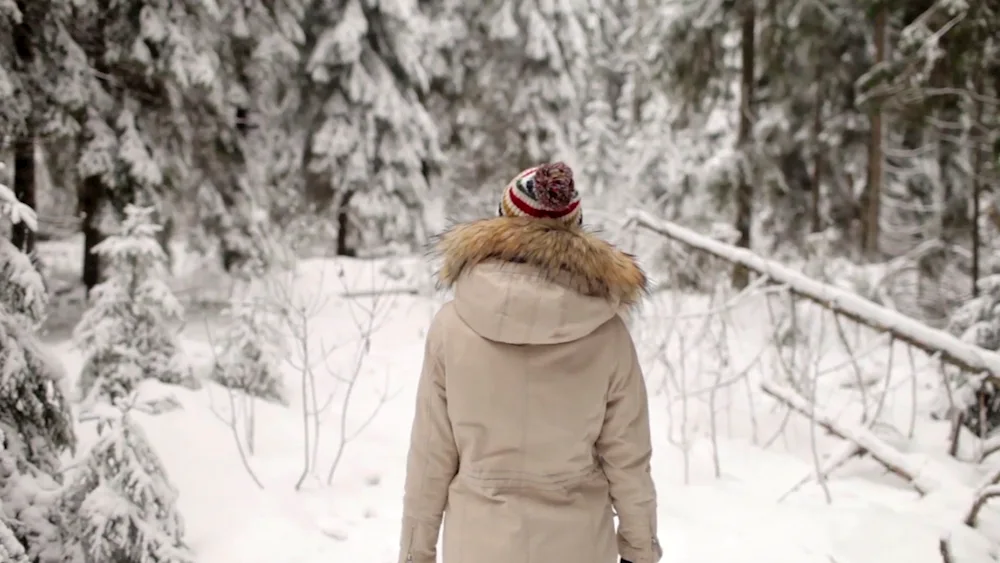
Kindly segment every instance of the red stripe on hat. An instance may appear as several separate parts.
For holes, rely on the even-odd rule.
[[[554,211],[535,208],[519,198],[515,189],[508,190],[512,203],[522,212],[534,218],[548,218],[557,219],[568,215],[577,209],[580,203],[579,200],[573,202],[564,209]]]

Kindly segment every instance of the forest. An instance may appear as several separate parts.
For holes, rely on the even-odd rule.
[[[708,297],[705,326],[731,323],[715,308],[777,290],[784,297],[768,353],[798,374],[809,339],[793,320],[804,314],[832,330],[853,358],[867,338],[841,325],[844,318],[886,342],[889,365],[900,345],[927,355],[950,405],[933,418],[948,428],[937,449],[984,472],[975,488],[924,468],[871,430],[881,406],[861,382],[853,387],[862,422],[845,426],[819,407],[805,375],[761,382],[762,393],[843,443],[811,478],[820,483],[851,459],[869,458],[925,495],[944,489],[978,498],[964,525],[975,528],[980,507],[999,491],[988,459],[1000,420],[1000,59],[1000,4],[984,0],[30,0],[0,0],[0,561],[16,563],[176,563],[202,561],[185,536],[167,464],[143,418],[185,402],[170,395],[139,402],[136,391],[146,379],[190,391],[204,386],[176,330],[191,305],[170,280],[193,254],[240,289],[198,309],[220,309],[236,325],[212,346],[224,349],[209,368],[211,383],[289,409],[290,397],[304,401],[306,467],[292,479],[298,492],[317,469],[319,399],[308,354],[309,322],[287,286],[276,290],[272,279],[308,260],[390,261],[418,259],[444,228],[457,221],[495,215],[499,191],[520,169],[558,159],[572,165],[586,202],[585,222],[627,245],[661,278],[655,292]],[[245,296],[262,287],[286,301],[275,314],[301,356],[295,362],[268,348],[268,326]],[[252,408],[229,423],[245,468],[253,464]],[[46,347],[69,338],[81,352],[76,367],[61,364]],[[651,321],[640,330],[682,347],[677,333]],[[379,291],[345,289],[341,296],[385,302]],[[291,394],[277,373],[290,367],[303,388]],[[968,563],[940,542],[944,563]],[[325,479],[329,486],[347,440],[340,447]],[[361,369],[347,383],[344,411]],[[392,290],[408,300],[425,289]]]

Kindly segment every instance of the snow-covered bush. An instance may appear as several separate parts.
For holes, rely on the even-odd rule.
[[[120,232],[97,245],[93,250],[106,259],[110,277],[93,289],[91,305],[76,328],[74,337],[86,356],[80,379],[81,392],[85,396],[102,396],[114,401],[130,394],[140,380],[151,378],[173,384],[192,380],[191,371],[180,354],[177,334],[171,322],[181,320],[183,313],[182,306],[167,284],[167,257],[156,236],[160,228],[152,222],[152,209],[129,205],[125,211],[125,217]]]
[[[965,341],[989,350],[1000,351],[1000,275],[995,274],[982,278],[978,283],[980,291],[978,296],[967,301],[952,314],[948,327],[951,332]],[[1000,427],[1000,384],[992,378],[967,377],[960,375],[952,378],[954,391],[951,395],[951,400],[962,414],[962,424],[977,436],[988,436]]]
[[[122,412],[106,406],[98,423],[98,440],[64,491],[61,502],[66,518],[64,530],[67,551],[73,550],[75,557],[63,563],[191,563],[195,560],[183,542],[183,522],[176,508],[177,492],[168,481],[164,467],[141,429],[126,411]]]
[[[60,454],[74,448],[76,440],[70,409],[62,391],[63,370],[59,363],[45,351],[35,334],[45,316],[47,297],[41,278],[30,259],[5,239],[0,239],[0,561],[31,561],[40,563],[54,561],[44,551],[58,544],[56,536],[54,495],[61,473]],[[36,228],[35,211],[18,201],[7,185],[0,184],[0,216]]]
[[[281,374],[281,366],[284,355],[283,336],[271,314],[247,299],[233,298],[226,312],[232,322],[221,343],[212,374],[213,379],[224,387],[242,391],[251,396],[285,405],[287,399]]]
[[[980,279],[978,283],[980,291],[978,296],[967,301],[952,314],[949,324],[949,331],[966,341],[990,350],[1000,350],[1000,275],[991,275]]]

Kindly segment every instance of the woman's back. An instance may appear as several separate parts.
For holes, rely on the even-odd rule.
[[[480,302],[463,308],[455,303],[444,308],[439,318],[444,338],[442,353],[447,392],[448,412],[460,461],[458,472],[450,487],[444,530],[444,562],[509,563],[519,561],[562,561],[611,563],[617,556],[608,483],[594,451],[603,426],[609,383],[618,363],[613,340],[628,334],[616,315],[582,338],[562,343],[524,345],[490,340],[466,324],[456,311],[464,309],[487,315]],[[516,287],[523,283],[539,284],[538,280],[522,281],[515,265],[472,274],[465,283],[476,283],[477,276],[511,277],[512,291],[497,294],[512,302],[528,296]],[[541,304],[538,311],[542,316],[556,311]]]
[[[503,216],[460,226],[445,234],[439,247],[444,256],[441,281],[455,288],[455,298],[440,310],[429,331],[408,464],[400,560],[418,563],[434,562],[438,531],[444,514],[444,563],[519,563],[559,561],[578,563],[613,563],[619,555],[635,563],[651,563],[660,557],[655,541],[656,498],[649,470],[650,446],[646,392],[630,335],[618,312],[639,302],[647,280],[631,258],[573,224]],[[620,514],[617,541],[612,508]]]

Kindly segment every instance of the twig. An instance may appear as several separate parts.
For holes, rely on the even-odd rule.
[[[355,316],[353,309],[350,309],[355,325],[358,329],[361,336],[361,344],[357,352],[355,363],[348,377],[344,378],[336,375],[336,371],[327,364],[327,370],[331,373],[340,381],[346,384],[345,394],[342,399],[339,424],[340,430],[336,452],[327,473],[326,484],[331,485],[348,444],[367,428],[381,410],[389,398],[388,372],[385,386],[377,404],[371,411],[367,419],[361,423],[353,433],[348,432],[348,421],[349,407],[365,361],[370,351],[372,334],[377,330],[377,323],[382,297],[387,294],[383,291],[371,292],[372,304],[370,308],[360,306],[365,315],[364,321]]]
[[[807,371],[813,375],[810,382],[810,388],[811,398],[808,402],[810,409],[809,417],[811,422],[810,427],[810,448],[812,453],[815,471],[815,477],[822,490],[827,504],[832,504],[832,495],[826,480],[827,476],[821,465],[816,430],[818,425],[816,416],[817,404],[817,398],[819,383],[817,374],[818,365],[821,360],[821,354],[818,345],[814,357]],[[816,340],[822,344],[826,326],[821,317],[818,327],[819,334]],[[836,313],[833,314],[836,319]]]
[[[240,434],[236,420],[236,410],[234,392],[230,389],[226,388],[230,406],[230,415],[227,420],[222,419],[221,415],[215,411],[213,404],[211,408],[212,413],[225,422],[229,428],[232,436],[237,448],[241,463],[249,476],[259,489],[265,489],[264,485],[257,476],[250,463],[247,453],[244,449]],[[203,319],[206,335],[209,341],[209,346],[215,354],[216,347],[211,328],[208,325],[207,319]]]
[[[1000,485],[994,484],[980,489],[964,520],[964,524],[975,529],[978,523],[978,517],[980,512],[991,499],[1000,496]]]
[[[942,558],[942,563],[955,563],[953,556],[951,552],[950,541],[946,538],[941,538],[939,541],[939,552]]]
[[[851,349],[839,315],[835,311],[833,315],[839,339],[847,352],[855,377],[860,395],[862,410],[862,423],[867,422],[869,404],[868,400],[867,391],[862,370],[855,356],[851,353]]]
[[[851,442],[842,445],[840,449],[830,454],[824,463],[818,467],[815,473],[810,472],[805,475],[794,485],[787,491],[778,498],[777,502],[782,502],[795,493],[808,483],[815,477],[821,475],[824,479],[838,469],[844,466],[852,459],[864,453],[863,448]]]

